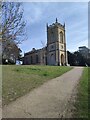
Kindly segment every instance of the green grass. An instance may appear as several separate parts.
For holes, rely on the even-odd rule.
[[[88,68],[84,68],[83,73],[78,86],[78,90],[77,99],[75,104],[76,108],[76,111],[75,116],[79,118],[88,118]]]
[[[57,77],[70,70],[71,68],[72,70],[72,67],[62,66],[36,66],[36,65],[34,66],[30,65],[32,66],[27,65],[29,66],[22,66],[24,65],[20,66],[10,65],[5,65],[7,66],[2,66],[3,75],[2,88],[3,88],[2,91],[3,105],[7,104],[12,101],[21,96],[24,95],[30,91],[34,88],[35,88],[42,84],[48,80],[52,79],[53,78]]]

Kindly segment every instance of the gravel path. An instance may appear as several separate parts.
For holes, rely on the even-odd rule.
[[[61,76],[51,80],[45,83],[39,87],[31,91],[31,92],[24,96],[19,98],[15,101],[11,103],[3,108],[3,118],[61,118],[68,106],[68,102],[70,99],[73,91],[79,80],[82,73],[83,69],[82,67],[75,67],[75,68],[66,73]]]

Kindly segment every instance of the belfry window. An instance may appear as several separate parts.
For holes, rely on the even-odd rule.
[[[51,39],[52,43],[54,40],[54,33],[55,32],[51,31]]]
[[[60,32],[60,42],[63,43],[63,32]]]

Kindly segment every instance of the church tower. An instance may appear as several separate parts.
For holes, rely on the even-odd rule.
[[[58,66],[66,65],[67,63],[66,47],[65,32],[65,24],[63,25],[59,23],[58,22],[57,18],[56,17],[56,22],[51,25],[49,25],[49,27],[47,23],[47,63],[49,65],[60,65]]]

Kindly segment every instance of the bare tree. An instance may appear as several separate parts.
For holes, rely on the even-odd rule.
[[[1,10],[2,6],[1,2],[0,0],[0,64],[2,64],[2,42],[1,41],[2,41],[1,28],[1,19],[2,21],[1,17],[2,9]]]
[[[46,46],[46,42],[42,40],[41,41],[41,46],[44,47]]]
[[[24,20],[23,19],[23,12],[22,3],[16,2],[2,2],[1,7],[1,13],[0,13],[1,15],[0,16],[2,16],[2,19],[0,23],[0,34],[2,37],[2,39],[0,39],[2,43],[2,57],[6,56],[9,57],[10,55],[11,54],[15,54],[13,55],[17,58],[18,55],[16,54],[19,54],[19,50],[21,49],[18,48],[18,44],[22,43],[22,41],[26,39],[25,26],[26,24]],[[18,52],[16,52],[16,47],[17,49]]]
[[[41,39],[41,44],[43,48],[42,49],[42,59],[41,57],[42,61],[41,59],[42,63],[46,64],[46,42],[42,40]]]

